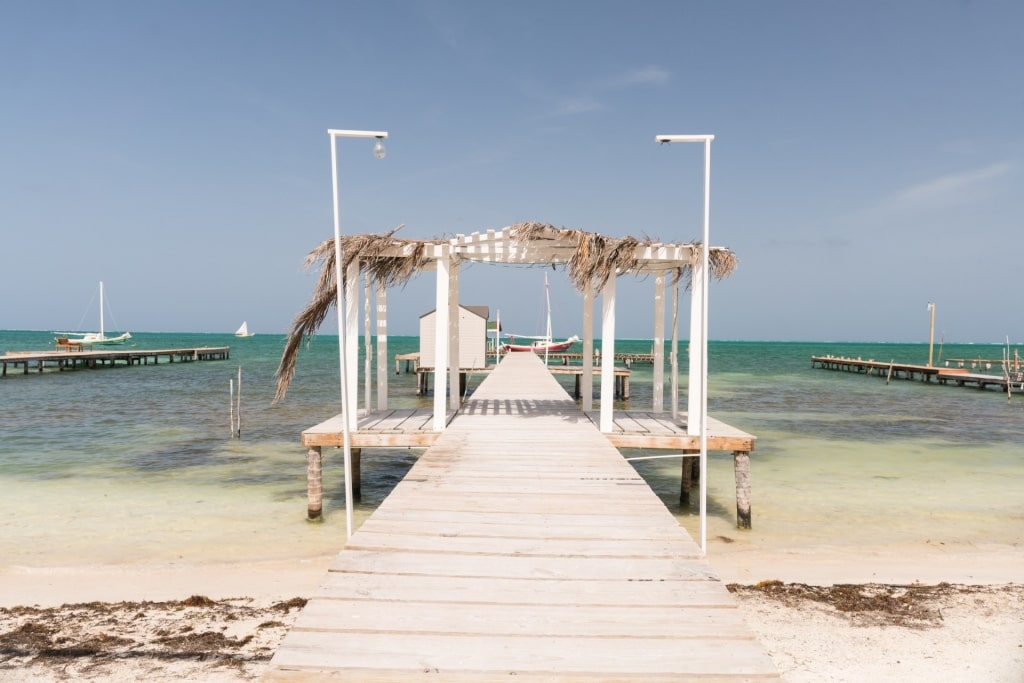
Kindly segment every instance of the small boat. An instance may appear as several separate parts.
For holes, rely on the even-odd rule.
[[[85,333],[73,332],[64,332],[58,333],[57,341],[65,343],[70,342],[77,345],[89,346],[96,345],[120,345],[131,339],[132,335],[128,331],[116,336],[106,336],[104,326],[104,293],[102,280],[99,284],[99,305],[100,310],[99,327],[99,332],[89,332]]]
[[[579,337],[575,335],[565,340],[555,341],[552,336],[551,312],[548,282],[545,273],[545,294],[547,313],[546,335],[542,336],[509,335],[510,341],[502,345],[500,350],[504,353],[513,352],[531,352],[542,354],[565,351],[569,349],[575,342],[579,341]],[[515,344],[517,336],[523,339],[533,340],[526,344]]]
[[[235,335],[237,337],[250,337],[255,335],[255,333],[249,332],[247,325],[247,321],[243,321],[240,327],[236,330]]]
[[[554,341],[549,338],[543,337],[536,338],[530,344],[518,344],[514,343],[516,337],[510,337],[511,341],[501,346],[503,352],[529,352],[542,353],[559,352],[568,350],[575,342],[579,341],[579,337],[573,336],[563,341]]]

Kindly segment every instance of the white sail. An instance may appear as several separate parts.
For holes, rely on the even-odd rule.
[[[244,321],[235,333],[235,337],[249,337],[254,336],[255,333],[250,333],[247,326],[247,321]]]

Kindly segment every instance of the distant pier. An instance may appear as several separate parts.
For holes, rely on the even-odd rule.
[[[193,347],[189,348],[144,350],[133,348],[106,349],[102,350],[68,350],[42,351],[8,352],[0,357],[0,376],[7,377],[9,367],[14,370],[21,369],[23,374],[30,374],[30,370],[41,373],[48,368],[60,371],[88,368],[111,367],[118,365],[126,366],[156,364],[163,360],[169,363],[217,360],[225,360],[229,358],[230,347]]]
[[[1024,371],[1005,371],[1003,375],[998,375],[975,373],[964,367],[962,362],[957,363],[958,367],[935,366],[900,363],[893,361],[878,361],[873,359],[851,358],[827,355],[811,357],[812,368],[820,368],[830,370],[885,377],[887,382],[893,379],[920,380],[926,382],[936,381],[943,384],[953,383],[957,386],[974,386],[981,389],[992,388],[1007,392],[1024,390]]]

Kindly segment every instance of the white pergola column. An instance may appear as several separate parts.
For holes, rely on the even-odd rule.
[[[613,428],[614,378],[615,346],[615,292],[616,276],[614,272],[608,279],[602,293],[602,332],[601,365],[600,420],[600,431],[604,433],[611,433]]]
[[[371,314],[371,281],[368,273],[364,276],[363,287],[364,321],[364,367],[363,371],[364,381],[364,407],[367,413],[371,412],[372,400],[372,391],[373,373],[371,372],[373,351],[372,346],[372,334],[373,330]]]
[[[665,285],[666,275],[663,271],[655,275],[654,306],[653,370],[652,407],[653,412],[662,412],[664,408],[664,329],[665,307]]]
[[[436,261],[435,332],[434,385],[433,415],[432,430],[438,432],[443,431],[446,423],[446,409],[448,350],[448,328],[450,312],[448,306],[450,257],[447,250]]]
[[[671,413],[674,421],[678,417],[679,411],[679,359],[678,348],[679,344],[678,333],[679,285],[677,281],[673,287],[672,292],[672,337],[670,362],[671,380],[670,386],[671,394]]]
[[[388,374],[387,327],[387,303],[386,286],[379,280],[376,284],[376,328],[377,364],[376,368],[377,376],[377,408],[380,412],[388,408]]]
[[[345,308],[346,380],[345,399],[349,404],[348,416],[349,430],[357,429],[358,419],[358,346],[359,342],[358,331],[358,285],[360,268],[358,262],[354,260],[347,269],[345,288]]]
[[[460,403],[460,357],[459,334],[461,314],[459,300],[459,265],[457,261],[450,264],[449,271],[448,294],[449,317],[448,322],[448,342],[449,350],[448,357],[449,379],[449,406],[453,411],[458,410]]]
[[[593,326],[594,288],[592,283],[588,281],[583,292],[583,345],[582,374],[580,380],[580,388],[582,400],[581,407],[583,411],[589,411],[593,409],[593,357],[594,345]]]
[[[706,348],[702,315],[703,289],[703,267],[701,258],[695,258],[692,265],[690,319],[690,329],[688,351],[687,434],[692,435],[700,434],[701,415],[704,409],[703,399],[704,381],[702,374],[704,353]]]

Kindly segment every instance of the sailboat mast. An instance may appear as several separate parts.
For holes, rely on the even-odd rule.
[[[104,299],[103,282],[99,281],[99,297],[100,319],[99,331],[100,339],[104,339]]]
[[[546,341],[550,343],[552,339],[551,310],[549,288],[546,272],[544,276],[545,284],[546,308],[547,312],[546,331]]]

